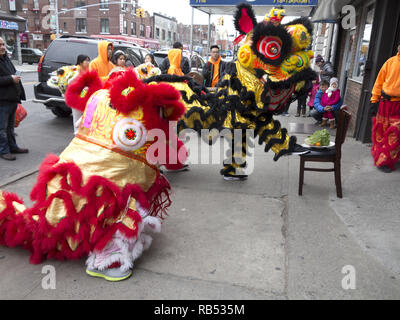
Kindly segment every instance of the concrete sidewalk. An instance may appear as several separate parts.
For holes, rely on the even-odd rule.
[[[38,65],[36,64],[35,64],[30,65],[25,63],[21,65],[14,64],[17,71],[24,73],[36,73],[38,69]]]
[[[137,261],[132,278],[121,283],[111,283],[88,277],[84,272],[84,260],[69,262],[48,261],[37,267],[28,263],[29,253],[23,250],[0,247],[0,299],[238,299],[400,299],[400,218],[399,211],[400,169],[388,175],[379,171],[373,165],[368,146],[348,138],[343,148],[343,199],[336,198],[333,173],[306,173],[303,197],[298,196],[298,182],[299,160],[297,156],[285,157],[274,163],[272,152],[266,154],[259,145],[255,151],[255,170],[247,182],[225,182],[219,174],[220,165],[192,165],[190,172],[167,174],[175,192],[169,218],[164,223],[162,233],[156,236],[150,249]],[[17,193],[27,200],[37,175],[31,175],[9,185],[4,189]],[[42,268],[45,264],[56,267],[56,290],[44,290]],[[355,289],[345,290],[342,286],[344,266],[351,266],[355,272]],[[285,127],[294,122],[312,123],[311,118],[277,117]],[[298,135],[299,142],[305,141],[306,135]]]

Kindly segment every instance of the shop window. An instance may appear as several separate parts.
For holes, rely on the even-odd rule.
[[[366,12],[364,15],[362,25],[361,23],[362,28],[360,31],[359,42],[358,47],[356,53],[356,57],[353,74],[353,79],[358,80],[362,83],[365,72],[365,68],[368,57],[369,50],[374,16],[375,9],[374,5],[370,5],[372,6],[367,7]]]

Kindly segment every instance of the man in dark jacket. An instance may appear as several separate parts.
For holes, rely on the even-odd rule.
[[[326,62],[321,55],[318,55],[315,61],[317,66],[321,69],[320,74],[320,80],[323,81],[325,80],[326,81],[330,82],[330,79],[335,76],[334,70],[332,65],[330,62]]]
[[[190,67],[190,63],[188,59],[182,55],[181,68],[182,72],[186,75],[191,71]],[[163,74],[167,74],[170,67],[170,62],[168,56],[163,60],[163,61],[160,66],[160,70],[161,70]],[[176,42],[173,46],[173,49],[179,49],[183,51],[183,46],[180,42]]]
[[[25,92],[21,82],[21,77],[16,74],[16,69],[8,57],[7,54],[4,40],[0,37],[0,158],[10,161],[16,160],[15,154],[28,153],[28,150],[19,148],[16,142],[14,130],[15,122],[15,115],[18,105],[22,100],[26,100]]]
[[[220,50],[217,45],[214,45],[210,48],[211,52],[211,56],[209,61],[205,65],[203,69],[203,75],[205,82],[205,87],[215,87],[219,81],[223,76],[225,72],[226,64],[225,62],[221,60]]]

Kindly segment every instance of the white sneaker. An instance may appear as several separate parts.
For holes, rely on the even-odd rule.
[[[249,178],[248,177],[247,175],[234,176],[224,175],[224,180],[227,181],[245,181]]]
[[[164,172],[172,173],[177,172],[182,172],[189,171],[190,169],[189,165],[185,164],[182,168],[175,170],[168,169],[164,166],[161,167],[161,171]]]

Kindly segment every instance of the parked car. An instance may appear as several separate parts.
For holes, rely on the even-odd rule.
[[[190,57],[190,52],[185,50],[184,49],[183,54],[183,55],[189,59],[190,63],[191,71],[197,71],[201,73],[205,63],[204,59],[199,55],[197,53],[193,52],[191,58]],[[160,66],[163,61],[168,55],[168,51],[166,50],[161,50],[163,51],[158,51],[153,54],[155,58],[155,60],[158,66]]]
[[[38,65],[38,77],[39,83],[34,86],[35,97],[34,102],[38,103],[42,103],[58,117],[68,117],[72,112],[70,108],[65,104],[65,101],[58,89],[51,88],[46,84],[52,72],[63,66],[76,64],[77,55],[83,54],[88,55],[92,61],[98,54],[98,44],[101,40],[88,37],[63,36],[52,41]],[[114,43],[114,51],[121,50],[128,55],[127,64],[136,67],[144,62],[144,57],[148,52],[147,50],[122,41],[109,41]]]
[[[40,49],[32,48],[21,48],[22,63],[27,63],[33,65],[31,64],[37,63],[39,62],[41,57],[42,57],[43,53]]]

